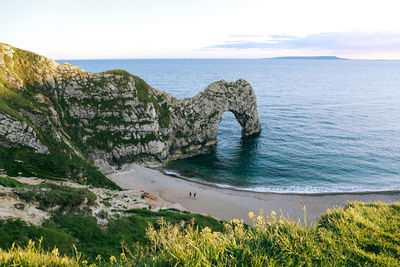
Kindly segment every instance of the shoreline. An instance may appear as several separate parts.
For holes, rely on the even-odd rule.
[[[132,165],[130,170],[117,172],[107,175],[111,180],[115,182],[124,189],[135,189],[150,193],[161,199],[158,203],[158,208],[163,208],[174,207],[180,209],[211,216],[219,220],[242,219],[248,224],[253,224],[247,215],[250,211],[257,213],[261,211],[269,213],[273,211],[277,212],[281,211],[285,215],[289,216],[294,219],[299,219],[303,220],[304,216],[302,208],[303,202],[307,210],[307,220],[310,222],[316,219],[328,209],[331,209],[336,206],[342,206],[351,201],[374,202],[378,201],[389,202],[400,202],[400,191],[358,192],[330,193],[315,193],[305,194],[291,193],[259,192],[219,187],[205,183],[200,183],[179,177],[168,175],[157,169],[145,167],[137,165]],[[189,197],[189,192],[197,193],[197,198]]]
[[[225,189],[234,191],[261,194],[271,194],[288,195],[311,196],[339,195],[345,195],[349,194],[354,195],[377,194],[383,193],[384,194],[396,193],[400,193],[400,189],[376,190],[347,191],[343,192],[344,191],[320,192],[286,192],[264,191],[257,191],[249,189],[236,187],[228,185],[221,185],[209,182],[198,180],[200,179],[193,179],[173,173],[167,173],[167,170],[160,167],[152,167],[150,166],[145,168],[156,170],[167,176],[175,178],[184,180],[188,182],[195,183],[202,185],[213,187],[220,189]]]

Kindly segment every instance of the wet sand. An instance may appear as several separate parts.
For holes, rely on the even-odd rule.
[[[245,191],[221,188],[205,184],[193,182],[167,175],[157,170],[135,165],[128,171],[117,172],[107,176],[124,189],[130,189],[143,190],[159,197],[164,201],[159,201],[161,208],[172,206],[195,213],[205,214],[221,220],[227,220],[235,218],[243,219],[245,223],[252,224],[247,214],[251,211],[256,213],[261,210],[265,212],[275,211],[279,213],[280,209],[284,214],[296,219],[298,218],[303,219],[302,202],[306,206],[307,222],[314,220],[328,209],[338,206],[342,206],[351,201],[374,202],[378,201],[389,202],[400,202],[400,192],[395,191],[385,192],[336,193],[318,194],[291,194],[269,193]],[[196,198],[193,198],[193,192],[196,192]],[[192,192],[192,197],[189,196],[189,192]]]

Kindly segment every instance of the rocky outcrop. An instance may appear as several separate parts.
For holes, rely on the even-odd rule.
[[[32,127],[28,126],[26,122],[17,120],[8,115],[0,114],[0,145],[6,147],[21,146],[25,146],[29,147],[33,149],[35,153],[44,154],[49,154],[48,148],[41,143]]]
[[[35,54],[0,43],[0,88],[3,99],[14,99],[3,105],[0,101],[0,146],[17,146],[28,147],[36,153],[50,154],[62,144],[64,150],[100,163],[103,169],[106,164],[117,165],[130,162],[162,162],[207,152],[216,144],[218,127],[224,112],[232,111],[242,128],[242,135],[246,137],[259,133],[261,129],[257,111],[256,96],[250,84],[243,80],[232,82],[219,81],[213,83],[193,98],[177,99],[166,93],[155,89],[138,77],[121,70],[114,70],[101,73],[88,73],[77,67],[67,64],[60,64]]]

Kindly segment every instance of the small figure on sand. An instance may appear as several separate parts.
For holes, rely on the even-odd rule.
[[[196,193],[197,195],[196,191],[194,194],[194,198],[196,198]]]
[[[192,193],[190,191],[189,194],[190,198],[192,195]]]

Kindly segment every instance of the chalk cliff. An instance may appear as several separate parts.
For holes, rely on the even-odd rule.
[[[13,174],[19,169],[25,175],[31,175],[36,167],[39,171],[38,176],[43,172],[55,177],[67,174],[83,177],[94,161],[98,165],[119,165],[131,162],[164,162],[175,159],[207,152],[215,145],[218,127],[224,112],[231,111],[242,127],[242,135],[246,137],[259,133],[261,129],[258,117],[255,93],[249,83],[241,79],[235,82],[218,81],[211,84],[203,91],[191,98],[177,99],[167,93],[153,88],[140,78],[122,70],[113,70],[101,73],[90,73],[69,64],[59,64],[45,57],[0,43],[0,167]],[[62,169],[58,171],[50,168]]]

